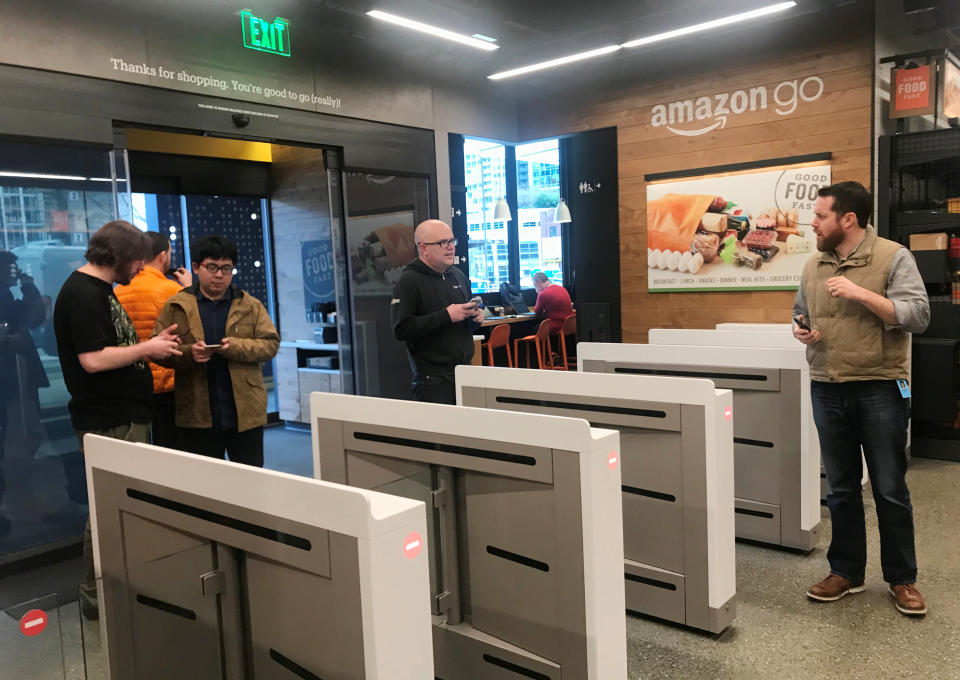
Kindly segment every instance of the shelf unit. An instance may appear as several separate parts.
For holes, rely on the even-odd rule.
[[[931,299],[931,322],[925,333],[915,336],[913,341],[912,410],[911,454],[915,456],[960,461],[960,305],[950,301],[952,273],[960,268],[960,263],[942,251],[919,251],[914,253]],[[879,142],[880,154],[877,225],[881,235],[908,246],[912,234],[944,232],[950,237],[960,237],[960,213],[948,212],[949,198],[960,197],[960,129],[951,128],[926,132],[881,137]]]

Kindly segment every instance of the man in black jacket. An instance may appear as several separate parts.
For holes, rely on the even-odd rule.
[[[473,353],[473,329],[483,320],[483,312],[471,298],[469,281],[459,268],[453,266],[456,241],[449,226],[440,220],[427,220],[418,225],[414,234],[419,258],[406,265],[395,288],[391,309],[395,336],[406,343],[413,376],[412,390],[414,399],[427,402],[455,404],[454,370],[457,365],[470,363]]]

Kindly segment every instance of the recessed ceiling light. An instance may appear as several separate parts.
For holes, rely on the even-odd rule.
[[[620,46],[626,48],[637,47],[719,27],[756,18],[795,7],[797,2],[790,1],[776,4],[714,20],[640,38],[624,43]]]
[[[620,49],[620,45],[610,45],[604,47],[563,57],[518,68],[493,74],[486,77],[495,80],[502,79],[537,71],[591,58],[614,52]]]
[[[67,180],[82,181],[86,180],[88,178],[81,176],[76,176],[49,174],[31,173],[22,173],[10,171],[0,171],[0,176],[9,177],[31,179]]]
[[[398,16],[377,10],[372,10],[367,12],[369,16],[397,25],[469,46],[488,51],[497,50],[499,46],[490,42],[489,39],[479,39],[420,22]]]
[[[477,33],[476,33],[471,36],[473,37],[487,42],[494,43],[498,40],[497,39]]]

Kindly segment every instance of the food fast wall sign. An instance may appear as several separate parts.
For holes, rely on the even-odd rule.
[[[779,116],[790,116],[801,106],[817,100],[824,94],[824,82],[819,76],[810,76],[803,79],[783,81],[771,89],[764,85],[655,105],[651,114],[651,126],[664,127],[674,134],[684,136],[699,136],[727,126],[729,120],[738,115],[771,109]]]

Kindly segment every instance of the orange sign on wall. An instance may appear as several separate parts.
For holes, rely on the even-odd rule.
[[[890,114],[891,118],[899,118],[916,115],[932,114],[935,109],[935,99],[933,95],[933,82],[932,75],[935,71],[931,65],[923,65],[915,68],[905,69],[896,69],[892,70],[891,87],[891,107]]]

